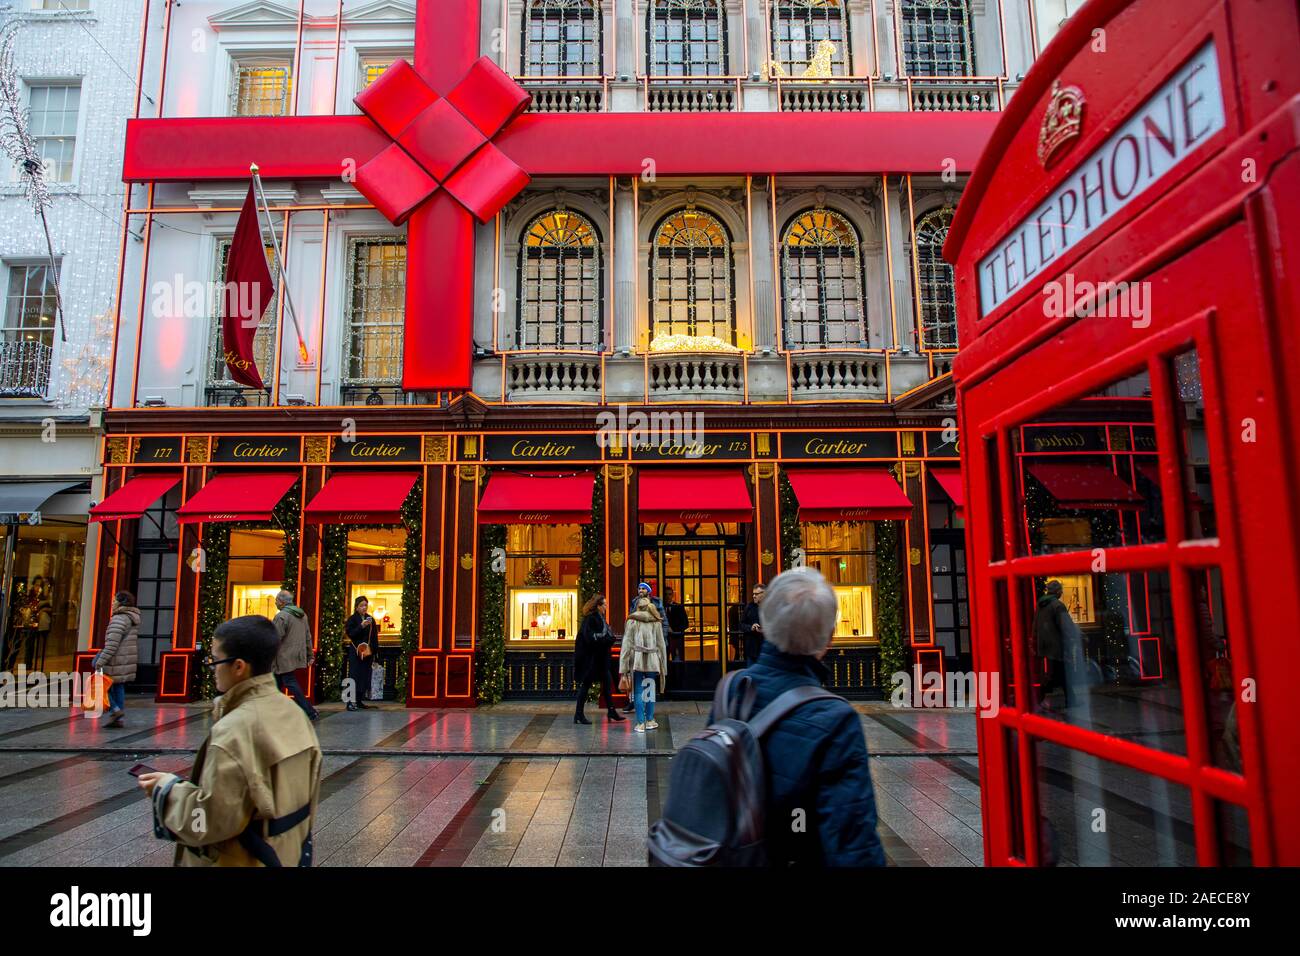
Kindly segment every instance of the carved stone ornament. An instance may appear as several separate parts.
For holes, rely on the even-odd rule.
[[[444,435],[425,435],[423,443],[423,457],[425,462],[443,462],[448,459],[449,445],[448,437]]]
[[[108,448],[109,459],[112,464],[124,464],[128,463],[129,451],[129,446],[128,439],[124,437],[114,437],[109,439],[107,444]]]
[[[305,441],[305,460],[309,463],[319,464],[329,462],[334,440],[333,436],[308,436]]]
[[[205,436],[193,436],[185,438],[186,462],[198,464],[207,463],[209,459],[209,438]]]

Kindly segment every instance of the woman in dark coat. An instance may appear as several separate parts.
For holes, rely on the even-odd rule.
[[[583,620],[575,640],[574,663],[574,679],[578,686],[574,723],[591,724],[584,714],[586,698],[592,685],[598,682],[607,705],[607,718],[612,721],[626,720],[613,706],[610,683],[609,654],[613,641],[606,622],[607,604],[604,595],[596,594],[583,607]]]
[[[354,603],[354,612],[345,623],[345,645],[348,666],[347,673],[354,682],[356,700],[347,704],[347,710],[368,709],[362,697],[368,695],[371,684],[371,669],[378,647],[379,625],[368,613],[368,599],[364,596],[359,596]],[[366,645],[366,651],[361,651],[362,645]]]

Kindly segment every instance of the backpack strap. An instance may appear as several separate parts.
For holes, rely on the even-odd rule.
[[[282,866],[281,862],[266,838],[280,835],[292,829],[310,816],[311,807],[309,803],[290,814],[270,820],[260,820],[254,817],[237,838],[243,848],[267,867],[278,868]],[[310,850],[306,849],[310,841],[310,833],[304,846],[306,859],[310,860]],[[263,826],[265,826],[265,838],[263,834]]]
[[[825,699],[844,699],[839,696],[819,686],[801,685],[781,694],[748,722],[751,733],[760,740],[776,723],[801,706],[814,700]]]
[[[752,678],[742,670],[729,671],[716,688],[713,703],[714,720],[720,720],[730,717],[746,721],[753,710],[757,694],[757,689]],[[728,707],[731,686],[734,682],[739,690],[733,699],[732,707]]]

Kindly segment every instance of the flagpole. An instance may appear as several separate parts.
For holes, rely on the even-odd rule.
[[[304,363],[308,363],[310,358],[291,297],[285,259],[271,215],[269,204],[265,196],[259,172],[259,167],[254,163],[250,167],[257,197],[256,205],[260,219],[265,205],[267,227],[270,231],[276,256],[279,261],[287,310],[293,323],[298,340],[299,354]]]

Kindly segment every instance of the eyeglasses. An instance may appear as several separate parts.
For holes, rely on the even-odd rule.
[[[218,660],[214,660],[210,655],[204,658],[204,665],[210,669],[214,669],[219,665],[231,663],[240,659],[236,657],[230,657]]]

